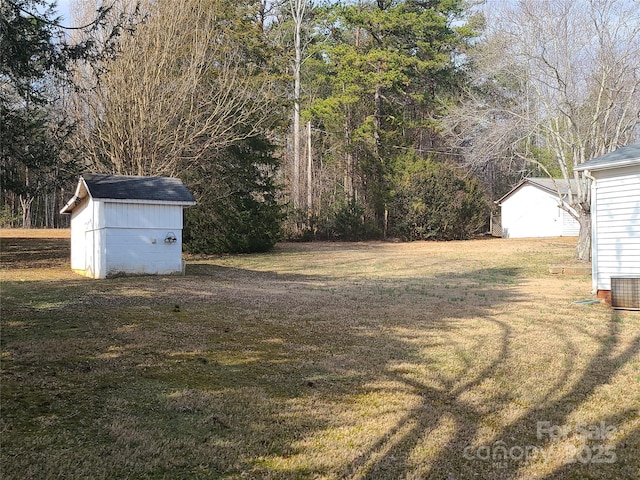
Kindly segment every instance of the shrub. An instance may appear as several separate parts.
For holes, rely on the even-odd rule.
[[[390,234],[406,240],[424,240],[428,239],[439,240],[467,239],[485,227],[488,213],[488,201],[477,179],[467,179],[454,167],[448,164],[423,161],[415,164],[397,183],[397,187],[392,198],[390,212]]]
[[[379,238],[380,232],[374,221],[369,218],[366,213],[365,207],[354,199],[337,203],[332,206],[323,212],[314,219],[314,228],[317,238],[321,238],[329,240],[360,241],[375,238]]]
[[[271,145],[263,139],[252,138],[240,145],[227,149],[222,157],[196,171],[192,169],[185,177],[185,183],[190,187],[198,202],[196,206],[186,210],[183,237],[186,250],[193,253],[247,253],[268,251],[274,246],[279,237],[282,218],[281,208],[276,199],[277,188],[273,181],[273,175],[278,163],[271,155]]]
[[[355,200],[350,200],[349,202],[339,205],[335,212],[334,221],[334,226],[335,232],[338,238],[343,240],[354,241],[364,240],[376,236],[375,227],[371,222],[368,222],[365,216],[365,208]]]

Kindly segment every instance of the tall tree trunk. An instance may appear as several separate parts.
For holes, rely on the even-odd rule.
[[[300,103],[301,81],[300,75],[301,71],[302,61],[301,29],[304,18],[307,0],[290,0],[290,5],[291,13],[294,23],[294,43],[295,55],[293,68],[294,80],[294,102],[293,125],[293,185],[292,191],[294,208],[299,209],[301,204],[300,185],[300,171],[301,161],[300,138]]]
[[[591,212],[581,212],[579,219],[580,228],[577,247],[575,253],[575,258],[579,260],[587,261],[587,262],[591,261],[592,247],[591,233],[592,223]]]
[[[345,142],[345,161],[344,190],[346,195],[349,200],[353,199],[354,195],[354,166],[353,155],[351,151],[351,140],[349,120],[349,115],[346,115],[344,124]]]
[[[49,212],[50,209],[49,204],[49,196],[47,192],[45,192],[44,195],[44,227],[47,228],[51,228],[49,222],[49,217],[50,219]]]
[[[313,177],[312,166],[313,168],[312,145],[312,140],[311,136],[312,132],[312,125],[310,120],[307,126],[307,194],[307,224],[308,228],[311,228],[311,221],[313,213],[313,190],[312,185]]]
[[[24,196],[19,194],[19,200],[21,205],[22,215],[22,228],[26,229],[31,228],[32,224],[31,206],[35,198],[29,193],[30,183],[30,175],[29,168],[25,166],[25,185],[27,192]]]
[[[28,194],[24,196],[22,195],[19,196],[19,200],[21,204],[22,214],[22,228],[28,229],[32,227],[32,222],[31,207],[33,202],[35,198]]]
[[[374,105],[375,109],[374,113],[375,125],[375,129],[373,133],[374,141],[375,154],[376,158],[380,159],[380,133],[382,129],[382,88],[379,84],[375,89],[374,100]],[[381,71],[380,65],[378,68],[378,75]]]
[[[293,172],[292,187],[293,205],[296,210],[300,207],[300,126],[299,128],[300,121],[300,107],[299,103],[296,99],[294,102],[293,131]]]

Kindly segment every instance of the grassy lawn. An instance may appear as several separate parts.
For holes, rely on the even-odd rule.
[[[270,254],[188,258],[186,277],[133,277],[91,281],[69,271],[68,231],[57,238],[17,238],[21,233],[3,231],[1,240],[1,469],[3,478],[181,478],[448,479],[639,479],[640,472],[640,312],[614,312],[604,305],[580,305],[572,302],[591,298],[589,276],[551,276],[547,266],[571,260],[575,239],[513,240],[497,239],[439,243],[281,244]]]

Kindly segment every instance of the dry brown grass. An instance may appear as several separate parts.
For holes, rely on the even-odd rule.
[[[2,297],[2,468],[7,478],[320,478],[421,479],[639,478],[640,466],[640,314],[612,311],[604,305],[580,306],[572,301],[589,298],[590,277],[549,276],[547,266],[571,260],[574,240],[485,240],[438,243],[283,244],[267,255],[189,257],[186,277],[136,277],[94,281],[68,273],[68,262],[55,254],[48,261],[36,254],[38,242],[19,244],[5,258],[3,238]],[[553,439],[544,427],[563,427],[567,434]],[[595,426],[611,427],[598,438]]]
[[[22,229],[18,228],[12,229],[0,229],[0,238],[35,238],[58,239],[70,238],[70,229]]]
[[[69,243],[70,229],[0,229],[0,280],[4,281],[15,280],[27,281],[38,280],[57,280],[78,278],[70,270],[70,247]]]

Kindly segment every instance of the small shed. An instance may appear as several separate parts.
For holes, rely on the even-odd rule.
[[[502,237],[507,238],[578,236],[579,232],[579,222],[569,213],[559,206],[564,203],[564,196],[568,194],[569,183],[563,179],[541,178],[534,177],[524,179],[496,202],[501,208]],[[575,191],[575,185],[571,184],[572,190]]]
[[[612,282],[622,279],[633,290],[640,291],[640,144],[632,144],[592,159],[576,167],[575,171],[583,171],[592,179],[591,192],[592,238],[592,274],[593,290],[600,297],[609,300],[612,293]]]
[[[90,174],[86,174],[80,177],[75,193],[60,213],[71,215],[71,269],[88,277],[99,278],[121,274],[174,274],[183,272],[182,247],[183,208],[195,204],[194,197],[178,178]]]

